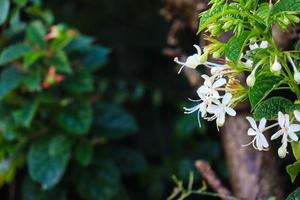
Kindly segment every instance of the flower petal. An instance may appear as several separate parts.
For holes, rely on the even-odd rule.
[[[283,113],[282,112],[278,112],[278,122],[281,128],[282,127],[283,129],[285,122],[285,117]]]
[[[297,110],[295,110],[294,113],[294,115],[297,121],[300,122],[300,112]]]
[[[264,135],[261,133],[258,138],[259,142],[263,145],[262,146],[266,148],[270,146],[269,145]]]
[[[202,53],[201,47],[197,45],[193,45],[196,49],[197,51],[197,53],[200,57]]]
[[[222,127],[224,125],[225,121],[225,113],[223,112],[222,111],[217,119],[217,125],[218,127]]]
[[[227,107],[225,107],[225,110],[228,115],[232,116],[236,116],[236,112],[233,108]]]
[[[258,129],[261,131],[263,131],[264,127],[265,129],[266,123],[266,119],[264,118],[262,118],[259,123],[259,125]]]
[[[230,93],[226,93],[223,98],[222,103],[224,105],[228,105],[230,103],[232,96]]]
[[[268,46],[268,41],[262,41],[260,44],[260,48],[267,48]]]
[[[226,84],[226,82],[227,82],[225,78],[221,78],[219,79],[213,84],[213,88],[218,88]]]
[[[246,118],[249,122],[252,128],[256,130],[258,129],[257,125],[255,121],[252,117],[246,117]]]
[[[281,136],[283,134],[282,130],[277,131],[275,134],[274,133],[271,137],[271,140],[274,140]]]
[[[247,133],[249,136],[253,136],[257,135],[257,133],[253,128],[249,128],[247,132]]]
[[[300,131],[300,125],[296,124],[291,124],[289,127],[289,131],[296,132]]]
[[[298,137],[294,132],[290,131],[289,130],[288,135],[293,141],[298,141]]]
[[[219,110],[219,106],[213,105],[209,105],[207,108],[207,112],[211,113],[212,114],[218,114],[220,109]]]

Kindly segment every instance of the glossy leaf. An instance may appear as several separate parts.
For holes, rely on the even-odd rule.
[[[300,171],[300,162],[298,161],[292,164],[287,166],[286,169],[288,173],[290,176],[292,182],[294,182],[297,176]]]
[[[16,123],[24,127],[25,127],[29,128],[36,113],[38,109],[38,101],[34,101],[23,105],[23,106],[20,110],[13,113],[14,118]]]
[[[292,148],[294,156],[298,162],[299,160],[300,162],[300,141],[296,141],[298,142],[292,142],[291,145],[292,143]]]
[[[78,143],[77,143],[75,151],[75,157],[78,162],[83,166],[85,166],[89,165],[92,160],[93,156],[93,148],[92,143],[86,140],[83,140]]]
[[[300,187],[299,187],[289,195],[286,199],[287,200],[299,200],[300,194]]]
[[[35,22],[30,23],[27,29],[26,35],[27,33],[27,38],[34,44],[40,46],[38,47],[45,48],[46,46],[46,42],[44,38],[45,38],[46,33],[46,29],[42,23],[43,22],[37,21],[33,21]]]
[[[238,61],[246,43],[248,39],[250,32],[246,31],[244,32],[238,36],[234,36],[228,41],[226,45],[225,52],[226,57],[232,61],[232,62],[236,64]]]
[[[300,0],[282,0],[278,1],[278,3],[274,4],[273,8],[272,6],[271,14],[273,15],[277,14],[281,12],[292,11],[290,12],[294,11],[299,12],[300,10]]]
[[[0,79],[0,99],[4,97],[6,95],[14,90],[21,84],[24,79],[24,78],[23,74],[16,69],[11,67],[6,69],[5,69],[1,72]]]
[[[40,140],[33,143],[30,148],[28,156],[28,165],[29,173],[32,179],[42,184],[44,189],[48,189],[52,188],[59,182],[63,175],[65,171],[67,165],[70,158],[70,152],[67,151],[57,155],[51,155],[49,151],[50,143],[51,140],[47,139],[43,139],[45,140]]]
[[[8,63],[16,60],[22,57],[28,52],[32,49],[26,44],[19,43],[21,44],[17,44],[6,47],[1,53],[0,56],[0,65],[4,65]]]
[[[8,16],[10,7],[10,0],[1,0],[0,3],[0,26],[5,23],[6,20]]]

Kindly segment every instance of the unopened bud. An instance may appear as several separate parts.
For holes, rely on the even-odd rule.
[[[271,71],[276,73],[280,72],[280,71],[282,67],[280,63],[278,61],[276,56],[275,59],[275,60],[272,66],[271,67]]]
[[[200,62],[201,64],[205,63],[208,59],[208,53],[210,53],[206,50],[204,50],[204,52],[200,57]]]
[[[247,76],[246,82],[249,87],[253,87],[255,83],[256,79],[255,80],[255,75],[251,73],[248,77]]]
[[[298,85],[299,83],[300,85],[300,73],[297,69],[294,73],[294,79]]]
[[[283,146],[283,144],[278,150],[278,156],[281,158],[285,158],[287,153],[286,147],[285,149]]]

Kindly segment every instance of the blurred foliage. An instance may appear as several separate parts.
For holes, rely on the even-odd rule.
[[[17,199],[33,200],[48,199],[97,199],[101,200],[128,199],[165,199],[172,189],[171,175],[175,174],[184,180],[188,180],[190,170],[197,174],[194,181],[199,182],[199,173],[194,170],[194,161],[199,158],[209,161],[224,179],[228,177],[219,143],[213,134],[204,134],[210,127],[204,126],[200,130],[194,116],[184,116],[181,109],[184,104],[178,105],[181,100],[192,92],[184,79],[180,83],[171,63],[160,54],[167,33],[168,27],[158,15],[158,11],[161,6],[160,1],[99,1],[67,0],[63,2],[54,0],[44,2],[43,7],[52,8],[56,21],[50,10],[41,9],[41,0],[5,0],[0,3],[1,10],[6,9],[7,13],[1,11],[0,63],[1,67],[0,84],[0,181],[4,198],[9,195],[7,191],[16,186]],[[76,27],[92,37],[83,34],[71,27]],[[178,87],[182,95],[170,88]],[[73,26],[59,23],[61,20]],[[109,48],[97,44],[103,44]]]

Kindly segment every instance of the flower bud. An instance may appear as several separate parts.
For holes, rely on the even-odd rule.
[[[300,73],[297,69],[294,73],[294,79],[297,84],[300,84]]]
[[[254,86],[256,79],[255,80],[255,75],[251,73],[247,78],[246,81],[247,85],[250,87]]]
[[[221,56],[221,51],[219,50],[217,51],[215,51],[212,55],[213,58],[216,59],[220,58]]]
[[[230,28],[232,26],[233,22],[232,20],[228,21],[221,27],[225,30],[226,30]]]
[[[287,153],[286,147],[285,149],[283,146],[283,144],[278,150],[278,156],[281,158],[285,158]]]
[[[271,71],[276,73],[280,72],[280,71],[282,67],[280,63],[278,62],[277,57],[276,55],[275,60],[272,66],[271,67]]]
[[[205,63],[208,59],[208,52],[209,54],[208,50],[204,50],[204,52],[200,57],[200,62],[201,64]]]

